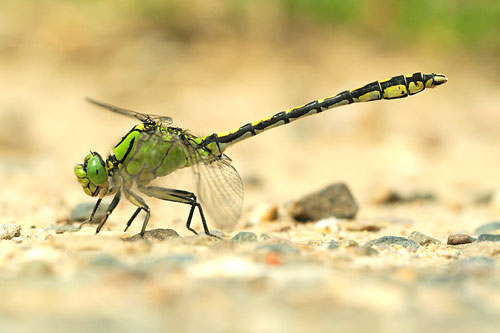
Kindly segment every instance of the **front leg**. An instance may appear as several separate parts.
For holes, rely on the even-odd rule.
[[[82,230],[81,229],[85,224],[90,223],[92,222],[95,214],[99,206],[102,201],[102,198],[99,198],[96,203],[90,215],[90,217],[79,225],[78,230]]]
[[[119,190],[118,190],[113,199],[101,221],[96,229],[96,234],[99,233],[103,226],[107,220],[110,214],[111,214],[118,204],[120,200],[121,195],[121,191]]]

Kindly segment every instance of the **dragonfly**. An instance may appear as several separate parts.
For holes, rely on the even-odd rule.
[[[205,235],[216,237],[209,231],[204,209],[211,218],[211,224],[224,231],[234,229],[240,217],[243,200],[243,184],[240,176],[225,153],[226,149],[239,142],[268,130],[329,109],[348,104],[386,99],[391,100],[416,94],[427,88],[434,88],[447,82],[447,76],[433,73],[429,74],[419,72],[409,75],[398,75],[385,80],[375,81],[356,89],[349,90],[290,109],[228,131],[201,136],[195,136],[187,130],[171,126],[173,122],[171,117],[140,113],[88,98],[88,102],[109,111],[140,120],[113,148],[106,160],[99,153],[91,151],[87,154],[82,164],[77,164],[74,168],[74,172],[85,193],[98,199],[88,219],[79,226],[93,221],[96,212],[104,197],[115,195],[96,229],[96,234],[100,231],[123,196],[137,208],[126,224],[125,232],[142,210],[145,214],[140,235],[144,236],[151,214],[151,210],[143,198],[145,196],[188,205],[190,209],[186,223],[186,228],[195,234],[199,234],[191,227],[194,211],[198,209]],[[196,181],[196,194],[185,190],[162,187],[151,184],[155,179],[164,177],[179,169],[188,167],[193,169]]]

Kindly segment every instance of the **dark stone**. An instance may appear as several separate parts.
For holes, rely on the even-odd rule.
[[[447,244],[450,245],[457,245],[471,243],[475,241],[475,238],[472,237],[466,234],[453,234],[455,235],[450,235],[448,238]]]
[[[70,217],[70,221],[81,222],[85,221],[89,218],[92,211],[96,203],[85,202],[87,203],[81,203],[76,205],[71,212]],[[92,223],[99,223],[104,216],[107,208],[108,208],[108,204],[101,203],[96,212],[93,219]]]
[[[315,221],[333,216],[340,218],[352,219],[355,217],[358,210],[358,206],[349,189],[344,183],[335,183],[315,193],[313,193],[302,198],[292,204],[289,209],[290,215],[296,220],[300,222]]]
[[[400,245],[404,247],[405,248],[412,248],[416,249],[421,246],[414,241],[400,236],[384,236],[377,239],[369,241],[366,245],[373,245],[378,246],[385,245],[389,246],[396,245]]]
[[[122,239],[125,241],[129,241],[131,242],[143,239],[149,241],[155,242],[162,241],[173,238],[178,238],[180,237],[178,233],[174,230],[170,229],[154,229],[150,230],[147,230],[142,238],[140,234],[137,234],[133,236],[125,238]]]
[[[441,242],[440,241],[417,231],[413,231],[409,236],[408,239],[413,241],[419,244],[419,245],[426,246],[430,244],[441,244]]]
[[[500,242],[500,234],[481,234],[480,236],[479,234],[478,240],[479,242],[488,241],[496,242]]]
[[[236,234],[232,239],[233,242],[253,242],[257,241],[257,236],[255,233],[251,232],[240,232]]]
[[[495,231],[500,230],[500,221],[494,221],[480,226],[475,229],[474,234],[483,234],[490,233]]]

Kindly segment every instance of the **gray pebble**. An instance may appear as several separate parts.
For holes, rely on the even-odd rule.
[[[475,229],[474,234],[478,235],[479,234],[483,234],[490,233],[495,231],[500,230],[500,221],[496,221],[492,222],[482,225]]]
[[[71,212],[70,217],[70,221],[81,222],[86,221],[89,217],[96,203],[85,202],[87,203],[81,203],[76,205]],[[98,208],[94,216],[92,223],[99,223],[102,218],[105,214],[108,205],[102,203]]]
[[[140,234],[137,234],[127,238],[123,238],[124,241],[128,241],[132,242],[143,239],[149,241],[155,242],[164,241],[168,239],[174,238],[178,238],[180,237],[178,233],[174,230],[170,229],[154,229],[150,230],[147,230],[142,238]]]
[[[236,234],[232,239],[233,242],[253,242],[257,241],[257,236],[255,233],[251,232],[240,232]]]
[[[479,234],[478,240],[479,242],[488,241],[496,242],[500,242],[500,234],[481,234],[480,236]]]
[[[434,193],[427,191],[420,191],[416,190],[407,194],[403,194],[391,189],[389,189],[377,195],[374,201],[378,204],[396,204],[418,202],[431,202],[436,201],[436,197]]]
[[[415,249],[421,246],[414,241],[404,237],[398,236],[384,236],[377,239],[369,241],[366,245],[374,245],[378,246],[382,245],[386,245],[390,246],[395,245],[400,245],[404,247],[405,248],[413,248]]]
[[[220,238],[225,238],[226,236],[226,234],[218,230],[212,229],[211,228],[210,233],[213,235]]]
[[[335,249],[339,248],[339,243],[337,241],[333,240],[327,243],[327,248],[330,249]]]
[[[435,244],[437,245],[442,243],[440,241],[417,231],[413,231],[409,236],[408,239],[413,241],[419,244],[419,245],[426,246],[430,244]]]
[[[453,234],[455,235],[450,235],[448,238],[447,244],[450,245],[457,245],[471,243],[475,241],[475,238],[472,237],[466,234]]]
[[[19,237],[21,234],[21,226],[17,224],[12,223],[10,224],[0,224],[0,240],[9,240],[13,238],[14,237]]]
[[[269,252],[274,252],[282,254],[283,255],[296,254],[300,253],[298,249],[287,242],[274,242],[276,243],[271,243],[263,245],[258,246],[255,250]]]
[[[344,183],[335,183],[315,193],[313,193],[302,198],[292,204],[289,209],[290,215],[296,220],[300,222],[315,221],[334,216],[338,218],[354,219],[358,210],[358,206],[349,189]]]

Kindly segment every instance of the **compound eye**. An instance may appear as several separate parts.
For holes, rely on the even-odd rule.
[[[98,185],[103,185],[107,180],[107,176],[103,160],[98,156],[93,156],[88,160],[87,169],[87,175],[89,179],[93,184]]]

